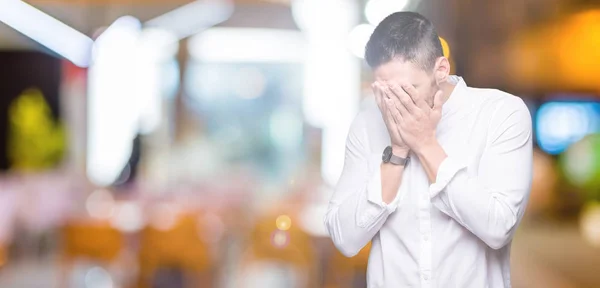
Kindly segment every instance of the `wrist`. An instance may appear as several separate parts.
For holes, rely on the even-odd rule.
[[[400,157],[405,158],[407,157],[410,151],[410,148],[396,145],[392,145],[392,151],[393,155]]]
[[[436,138],[434,137],[433,137],[428,140],[421,142],[422,144],[417,147],[415,147],[414,151],[416,155],[420,158],[432,151],[435,151],[440,146]]]

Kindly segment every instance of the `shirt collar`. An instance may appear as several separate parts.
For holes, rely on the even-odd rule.
[[[448,81],[455,86],[449,97],[442,107],[442,118],[454,114],[460,110],[465,108],[465,104],[467,90],[467,86],[465,82],[462,77],[454,75],[449,75]]]

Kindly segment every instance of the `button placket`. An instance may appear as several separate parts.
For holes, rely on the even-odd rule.
[[[419,210],[419,221],[420,243],[421,250],[419,262],[422,286],[425,287],[429,287],[429,281],[432,277],[431,274],[432,250],[430,238],[431,236],[431,201],[428,193],[422,193],[419,198],[418,202]],[[428,181],[427,179],[423,179],[423,181]]]

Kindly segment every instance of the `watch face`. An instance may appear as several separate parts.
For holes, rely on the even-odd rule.
[[[392,154],[392,148],[391,146],[387,146],[384,151],[383,154],[382,159],[384,163],[386,163],[390,161]]]

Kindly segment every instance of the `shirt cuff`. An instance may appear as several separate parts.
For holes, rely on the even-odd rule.
[[[443,160],[438,169],[435,183],[430,185],[429,190],[430,198],[434,198],[442,191],[443,191],[450,182],[455,176],[458,172],[467,167],[467,165],[462,158],[449,156]]]
[[[369,180],[367,187],[367,200],[371,203],[386,209],[390,213],[394,212],[397,208],[400,194],[399,191],[396,196],[392,202],[388,204],[383,201],[382,196],[381,170],[381,160],[377,161],[374,161],[373,168],[374,172]]]

